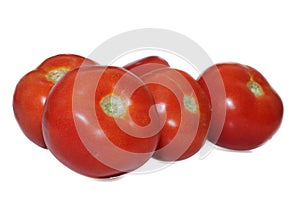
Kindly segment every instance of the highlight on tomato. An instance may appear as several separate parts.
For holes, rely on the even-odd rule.
[[[32,142],[41,147],[47,148],[44,141],[42,133],[42,115],[44,107],[44,104],[51,89],[67,72],[73,69],[83,65],[93,65],[97,63],[84,57],[78,55],[70,54],[60,54],[48,58],[44,61],[35,69],[23,76],[17,84],[15,90],[13,98],[13,108],[16,119],[19,125],[23,132]]]

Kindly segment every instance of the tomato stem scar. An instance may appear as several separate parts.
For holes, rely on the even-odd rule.
[[[63,67],[55,69],[54,69],[50,71],[46,74],[46,79],[54,83],[54,84],[58,82],[69,70],[69,68]]]
[[[188,95],[184,95],[183,101],[184,103],[184,107],[189,111],[193,113],[196,113],[197,111],[197,105],[195,100],[193,96]]]
[[[102,98],[99,104],[102,109],[107,115],[111,117],[120,118],[124,116],[126,112],[126,104],[124,100],[120,97],[115,95],[109,95]]]
[[[264,91],[260,84],[255,81],[251,79],[247,84],[247,86],[253,94],[257,97],[262,96],[264,93]]]

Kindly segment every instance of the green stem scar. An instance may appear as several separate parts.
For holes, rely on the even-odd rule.
[[[126,113],[126,104],[124,100],[120,97],[115,95],[110,95],[103,97],[100,102],[100,106],[104,112],[106,114],[111,117],[119,118],[123,117]]]
[[[55,69],[54,69],[48,72],[46,75],[47,80],[48,80],[54,83],[54,84],[58,82],[70,69],[63,67]]]
[[[264,91],[260,84],[252,80],[250,80],[247,84],[247,86],[253,94],[257,97],[259,97],[263,95],[264,93]]]
[[[193,96],[185,95],[184,96],[183,100],[184,104],[184,107],[189,111],[192,113],[196,113],[197,111],[197,105],[194,97]]]

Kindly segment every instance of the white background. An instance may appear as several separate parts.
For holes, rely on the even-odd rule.
[[[147,1],[88,1],[55,1],[20,1],[12,0],[0,2],[0,52],[1,64],[0,87],[0,156],[1,160],[0,180],[1,186],[0,199],[117,199],[228,199],[299,199],[300,166],[299,161],[299,110],[299,57],[300,35],[299,24],[300,14],[297,2],[288,0],[282,1],[235,1],[231,0],[223,1],[168,1],[157,0]],[[12,107],[12,97],[16,83],[24,74],[33,69],[46,58],[61,53],[72,53],[87,56],[100,44],[115,35],[138,28],[163,28],[181,33],[198,43],[209,55],[214,62],[235,61],[253,66],[263,74],[282,98],[285,108],[284,118],[281,128],[272,139],[262,147],[247,153],[240,153],[214,149],[205,159],[200,159],[197,155],[185,161],[179,162],[163,170],[153,173],[139,175],[129,174],[118,179],[107,181],[91,179],[77,174],[63,166],[47,151],[36,146],[27,139],[20,130],[14,118]]]

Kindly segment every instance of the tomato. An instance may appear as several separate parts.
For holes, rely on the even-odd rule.
[[[73,70],[63,77],[51,91],[46,102],[43,119],[43,132],[46,144],[49,149],[58,160],[71,169],[83,175],[98,178],[104,178],[117,176],[131,171],[141,166],[151,158],[156,148],[159,138],[160,121],[156,109],[154,100],[150,92],[141,79],[124,69],[116,67],[99,67],[84,67]]]
[[[132,62],[124,66],[125,69],[130,70],[130,71],[138,76],[140,76],[149,72],[159,69],[169,67],[169,65],[167,61],[160,57],[156,56],[149,56]]]
[[[159,160],[168,161],[173,161],[182,160],[192,156],[202,147],[206,138],[210,121],[211,113],[209,99],[203,90],[193,78],[185,72],[172,68],[163,68],[163,69],[152,71],[141,76],[142,80],[146,83],[152,94],[155,100],[158,112],[159,112],[161,121],[163,122],[163,126],[160,132],[160,139],[155,153],[153,157]]]
[[[34,143],[41,147],[46,148],[42,134],[42,115],[44,107],[44,104],[50,90],[62,76],[72,69],[78,67],[83,64],[95,64],[94,62],[83,57],[77,55],[67,54],[60,54],[47,59],[43,62],[34,70],[30,72],[21,78],[17,85],[15,89],[13,100],[13,106],[14,112],[16,119],[25,135]]]
[[[225,112],[224,119],[212,120],[211,122],[212,130],[221,123],[225,123],[220,132],[210,132],[208,138],[213,141],[216,141],[216,144],[222,147],[234,150],[250,150],[259,147],[272,137],[280,126],[283,115],[283,104],[280,97],[260,72],[249,66],[236,63],[220,63],[207,69],[197,81],[205,88],[207,93],[216,89],[216,79],[211,78],[216,76],[217,72],[222,80],[226,96],[224,99],[218,99],[220,100],[219,104],[224,106],[215,107],[212,107],[212,112],[218,113],[222,113],[223,107]],[[214,93],[211,97],[217,99],[218,94]]]

